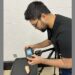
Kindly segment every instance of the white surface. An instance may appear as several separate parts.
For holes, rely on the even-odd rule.
[[[16,58],[12,55],[15,54],[17,54],[17,57],[25,57],[24,48],[26,45],[30,44],[34,44],[42,41],[46,39],[47,37],[47,32],[43,33],[42,33],[39,31],[33,28],[29,22],[24,19],[24,11],[25,11],[27,7],[30,2],[35,1],[33,0],[4,0],[4,55],[3,53],[4,57],[4,61],[12,61]],[[48,7],[55,15],[56,13],[70,17],[72,17],[71,13],[72,15],[71,9],[72,11],[71,4],[71,0],[39,0],[45,2],[46,6],[48,6]]]

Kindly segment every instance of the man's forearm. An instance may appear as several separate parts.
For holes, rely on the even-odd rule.
[[[65,58],[67,59],[43,59],[41,63],[44,64],[54,66],[60,68],[72,68],[72,58],[67,58],[69,59]]]
[[[48,46],[52,44],[52,42],[51,41],[47,39],[47,40],[44,41],[40,43],[36,44],[35,44],[33,48],[43,48]]]

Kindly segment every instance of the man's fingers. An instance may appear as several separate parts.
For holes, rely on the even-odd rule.
[[[33,65],[33,61],[32,63],[33,59],[34,58],[31,58],[27,57],[28,61],[29,64],[32,65]]]
[[[25,49],[29,48],[31,46],[26,46]]]
[[[27,57],[28,60],[32,60],[32,58]]]
[[[38,57],[35,55],[36,54],[32,55],[32,58]]]

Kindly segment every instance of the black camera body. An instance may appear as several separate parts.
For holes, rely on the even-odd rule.
[[[25,49],[25,51],[26,57],[30,57],[34,54],[33,49],[29,47],[30,48]]]

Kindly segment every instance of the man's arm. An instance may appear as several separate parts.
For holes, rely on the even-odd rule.
[[[40,43],[34,45],[33,48],[43,48],[48,46],[52,44],[50,40],[49,41],[48,39]]]
[[[60,68],[72,68],[72,58],[64,58],[60,59],[42,59],[41,63],[44,64],[54,66]]]
[[[68,68],[68,69],[72,68],[72,58],[67,58],[55,59],[49,59],[43,58],[39,56],[33,55],[32,58],[26,58],[28,59],[28,63],[31,64],[44,64],[57,67],[60,68]]]
[[[26,48],[30,47],[34,49],[37,48],[43,48],[48,46],[52,44],[52,42],[50,40],[46,39],[46,40],[40,43],[32,45],[30,45],[26,47],[24,48]]]

